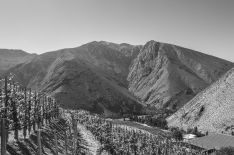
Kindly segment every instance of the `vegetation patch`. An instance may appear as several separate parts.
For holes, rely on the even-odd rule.
[[[205,109],[204,105],[202,106],[201,107],[196,116],[195,117],[196,122],[198,119],[199,121],[199,119],[202,115],[204,113]]]

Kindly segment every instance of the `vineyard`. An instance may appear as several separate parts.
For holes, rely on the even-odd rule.
[[[197,155],[202,154],[202,149],[177,141],[169,134],[162,131],[149,128],[145,128],[136,124],[129,122],[102,118],[101,116],[81,110],[64,110],[57,105],[55,99],[42,93],[23,87],[14,80],[14,75],[11,75],[0,81],[1,125],[1,155],[6,155],[6,152],[15,155],[25,154],[30,155],[36,154],[41,155],[57,155],[61,154],[70,155],[79,155],[94,154],[103,155],[107,154],[114,155]]]
[[[202,150],[193,146],[189,145],[185,145],[184,143],[178,142],[173,139],[169,136],[162,135],[158,134],[156,135],[149,132],[145,130],[126,125],[102,118],[97,115],[92,115],[86,111],[73,111],[74,117],[78,122],[83,125],[92,132],[95,137],[101,144],[99,151],[99,155],[104,151],[105,151],[112,155],[171,155],[197,155],[202,154]]]
[[[1,131],[1,154],[4,155],[6,151],[6,145],[10,140],[19,141],[19,137],[25,139],[30,136],[32,132],[40,134],[39,129],[44,126],[49,124],[59,116],[59,108],[53,98],[41,93],[35,92],[37,91],[32,92],[32,90],[21,86],[20,84],[15,81],[15,75],[11,74],[7,77],[6,77],[0,81],[0,103]]]

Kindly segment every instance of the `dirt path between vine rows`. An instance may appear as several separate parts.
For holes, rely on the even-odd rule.
[[[78,131],[79,131],[82,137],[86,142],[87,146],[86,144],[87,149],[89,149],[90,154],[93,155],[97,155],[98,151],[98,150],[101,146],[100,142],[96,140],[94,136],[90,131],[86,129],[86,127],[81,124],[77,124]]]

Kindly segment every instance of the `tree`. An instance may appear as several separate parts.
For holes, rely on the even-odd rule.
[[[184,138],[183,137],[182,131],[176,128],[172,131],[172,137],[177,140],[180,141]]]
[[[13,95],[11,99],[12,113],[13,124],[14,134],[14,139],[18,141],[18,130],[20,129],[20,125],[18,117],[17,104],[16,106],[17,102],[16,99],[16,95],[15,88],[16,90],[14,83],[13,85]]]
[[[9,91],[8,90],[8,80],[6,75],[5,80],[5,105],[4,114],[3,118],[6,118],[5,127],[7,131],[5,132],[7,133],[6,137],[6,141],[8,141],[8,134],[9,124],[7,120],[8,108],[9,108],[8,105],[9,96],[8,95]]]
[[[195,126],[192,133],[195,134],[198,132],[198,128]]]
[[[42,121],[42,126],[44,126],[45,114],[45,99],[46,99],[44,95],[42,97],[42,118],[41,123]]]
[[[27,95],[26,90],[27,90],[25,87],[24,92],[24,113],[23,128],[23,132],[24,140],[26,138],[27,134]]]
[[[167,129],[168,128],[166,119],[162,117],[157,117],[159,118],[153,118],[149,121],[151,121],[153,126],[159,127],[165,129]]]
[[[33,99],[34,97],[32,106],[33,108],[33,115],[32,118],[33,116],[32,123],[33,131],[36,132],[36,100],[34,95]],[[35,94],[36,94],[36,93],[35,92]]]
[[[28,119],[28,132],[30,135],[31,129],[31,114],[30,116],[31,112],[31,89],[29,89],[29,93],[28,106],[28,117],[27,115]]]
[[[217,155],[234,155],[234,147],[228,146],[230,147],[222,147],[217,153]]]
[[[199,131],[198,132],[198,128],[196,127],[195,126],[192,132],[192,134],[197,135],[195,136],[199,137],[206,136],[203,134]],[[208,135],[208,132],[207,133]]]

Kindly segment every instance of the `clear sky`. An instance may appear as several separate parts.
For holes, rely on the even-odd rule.
[[[70,47],[76,47],[88,42],[96,40],[103,40],[117,43],[144,44],[149,40],[153,40],[175,44],[234,61],[234,0],[0,0],[0,48],[21,49],[31,53],[41,53],[53,50]]]

